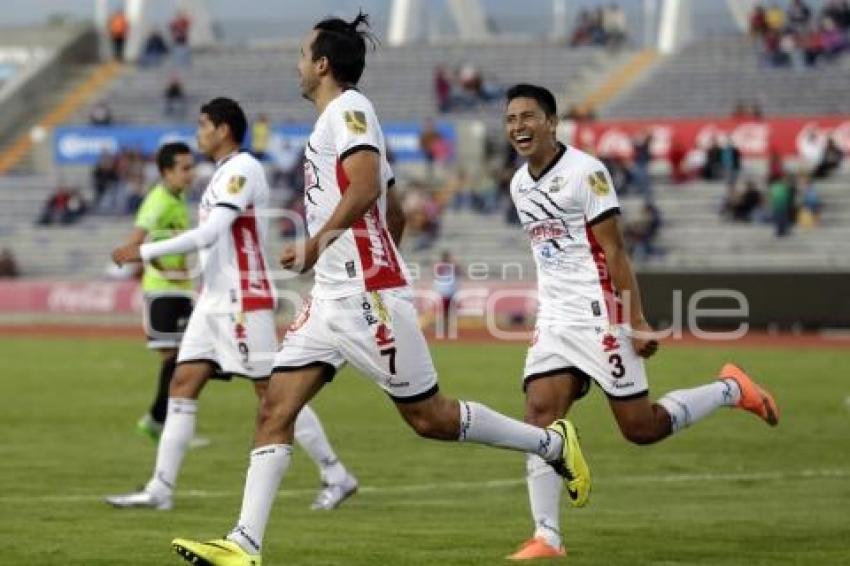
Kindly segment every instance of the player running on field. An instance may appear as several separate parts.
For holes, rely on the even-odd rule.
[[[506,91],[505,129],[510,142],[526,163],[515,174],[511,183],[511,196],[531,245],[537,269],[539,307],[533,341],[526,358],[523,385],[526,395],[526,423],[540,425],[565,417],[572,403],[586,394],[593,380],[603,389],[623,436],[635,444],[652,444],[694,423],[723,406],[736,406],[752,412],[772,426],[778,423],[779,412],[770,394],[752,381],[742,369],[730,363],[722,366],[716,381],[696,388],[669,392],[656,402],[650,402],[643,358],[654,354],[658,345],[644,316],[637,283],[624,247],[620,229],[618,201],[608,172],[602,163],[590,155],[556,141],[557,112],[554,96],[543,87],[521,84]],[[518,560],[564,556],[559,526],[561,485],[558,477],[538,455],[527,456],[527,482],[535,530],[532,538],[509,558]]]
[[[165,419],[169,388],[175,368],[179,343],[191,312],[193,299],[193,283],[188,274],[185,255],[176,254],[161,257],[145,265],[141,285],[144,296],[144,324],[148,340],[148,348],[158,351],[161,361],[157,391],[150,409],[137,423],[137,431],[158,442]],[[157,241],[171,237],[189,228],[189,216],[184,193],[191,187],[194,168],[194,160],[191,148],[182,142],[165,143],[157,152],[156,163],[162,179],[149,190],[136,215],[135,226],[127,244],[141,244],[147,239]]]
[[[135,261],[149,262],[159,257],[199,250],[203,276],[203,286],[180,345],[175,375],[170,387],[167,416],[158,447],[154,473],[142,491],[107,498],[107,502],[117,507],[149,507],[163,510],[172,508],[173,492],[184,455],[194,434],[198,397],[209,379],[217,372],[251,378],[260,400],[265,393],[277,343],[274,319],[275,293],[268,272],[263,248],[269,222],[264,212],[268,207],[269,189],[262,165],[248,153],[240,151],[247,125],[244,113],[235,101],[217,97],[203,106],[198,123],[197,140],[200,151],[216,161],[216,170],[200,201],[198,227],[173,238],[141,245],[132,244],[117,248],[112,255],[117,264]],[[295,437],[319,467],[324,485],[313,504],[313,509],[333,509],[356,490],[357,482],[336,457],[314,412],[307,406],[297,416]]]
[[[451,441],[472,442],[533,453],[560,470],[579,504],[588,496],[589,477],[572,424],[559,419],[546,429],[518,422],[475,402],[450,399],[439,391],[436,374],[412,301],[408,276],[386,225],[397,226],[400,212],[391,195],[392,175],[386,157],[385,139],[371,102],[355,88],[365,66],[367,16],[360,14],[350,23],[334,17],[318,23],[302,43],[298,66],[302,94],[314,104],[319,115],[307,144],[305,166],[305,197],[309,239],[283,251],[281,262],[287,268],[304,271],[316,266],[312,299],[291,331],[285,336],[261,411],[246,479],[241,514],[227,538],[206,542],[175,539],[172,546],[187,562],[220,566],[260,566],[265,528],[279,484],[292,458],[293,423],[299,410],[328,382],[345,362],[349,362],[382,387],[405,421],[422,437]]]

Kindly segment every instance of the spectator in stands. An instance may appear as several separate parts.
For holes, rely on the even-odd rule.
[[[450,111],[452,107],[452,85],[449,76],[444,67],[436,66],[434,73],[434,86],[435,96],[437,103],[437,108],[440,113],[445,113]]]
[[[258,160],[265,161],[269,158],[268,153],[271,140],[271,127],[268,118],[265,114],[260,114],[251,126],[251,151]]]
[[[54,193],[49,196],[37,221],[38,225],[49,225],[55,223],[66,225],[73,224],[83,216],[87,209],[85,202],[78,190],[67,186],[61,183],[57,188]]]
[[[618,49],[625,44],[627,37],[626,18],[624,10],[617,4],[612,4],[603,9],[603,21],[604,41],[607,46],[613,49]]]
[[[706,180],[719,180],[722,176],[722,147],[720,141],[720,136],[714,136],[711,140],[710,144],[705,153],[705,160],[701,170],[701,177]]]
[[[723,144],[720,151],[720,166],[722,177],[727,186],[735,186],[742,167],[741,155],[740,151],[729,136],[725,136],[723,140]]]
[[[108,23],[108,29],[110,38],[112,42],[114,56],[117,61],[124,61],[124,48],[126,39],[129,29],[129,25],[126,16],[122,10],[116,10],[110,17]]]
[[[111,108],[105,100],[101,99],[95,103],[89,114],[89,121],[91,125],[100,126],[110,126],[113,122],[113,116]]]
[[[821,13],[822,17],[832,19],[838,27],[846,31],[850,28],[850,2],[847,0],[828,0]]]
[[[650,199],[645,199],[638,216],[625,223],[624,232],[628,253],[636,260],[646,260],[660,252],[655,245],[655,241],[661,229],[662,219],[660,212]]]
[[[797,32],[801,31],[807,28],[811,20],[812,14],[810,7],[802,0],[791,0],[786,13],[788,23],[791,29]]]
[[[144,67],[151,67],[158,66],[168,53],[169,50],[160,30],[152,30],[148,36],[145,42],[139,62],[139,66]]]
[[[0,252],[0,278],[17,278],[20,274],[14,254],[10,248],[4,247]]]
[[[757,40],[760,41],[765,37],[769,30],[766,17],[766,9],[761,5],[756,5],[753,9],[750,16],[749,29],[750,35]]]
[[[772,1],[766,10],[765,19],[769,30],[775,32],[781,32],[786,28],[787,20],[785,11],[779,6],[777,2]]]
[[[176,75],[172,75],[168,83],[164,92],[164,113],[166,117],[177,118],[184,116],[187,102],[182,80]]]
[[[813,174],[814,178],[819,179],[828,177],[833,171],[839,167],[844,156],[842,151],[831,135],[827,140],[821,160],[815,168]]]
[[[798,186],[801,192],[800,209],[798,216],[798,223],[801,228],[809,228],[819,226],[823,204],[812,178],[804,173],[798,174]]]
[[[728,199],[724,204],[723,213],[733,221],[740,222],[749,222],[753,220],[755,212],[759,210],[762,205],[762,194],[755,180],[751,179],[747,179],[743,191],[738,191],[732,190]]]
[[[588,121],[592,121],[596,119],[596,113],[594,107],[588,104],[571,104],[568,108],[567,112],[562,116],[562,119],[580,122]]]
[[[848,39],[845,31],[839,28],[833,19],[828,16],[822,19],[820,41],[823,58],[828,61],[832,61],[843,53],[848,50]]]
[[[120,212],[127,215],[134,215],[147,192],[148,187],[146,181],[146,161],[142,152],[136,149],[131,149],[125,152],[126,160],[123,165],[121,180],[123,183],[123,188],[122,193],[124,196],[123,208]]]
[[[118,175],[116,158],[108,150],[103,150],[92,172],[92,185],[94,190],[93,207],[96,211],[102,211],[104,206],[105,197],[110,197],[110,200],[114,199],[113,193],[117,191]]]
[[[438,337],[450,337],[450,331],[454,326],[453,321],[456,310],[455,305],[455,297],[459,289],[459,279],[462,274],[462,270],[452,256],[451,251],[445,250],[441,252],[440,259],[433,265],[433,289],[440,297],[440,305],[441,315],[438,319],[438,323],[443,323],[435,329]]]
[[[191,26],[191,21],[186,12],[179,9],[174,18],[169,25],[173,46],[173,54],[175,62],[182,66],[189,66],[191,62],[189,44],[189,38]]]
[[[775,233],[777,237],[784,237],[789,233],[792,223],[792,216],[791,212],[794,206],[794,201],[792,187],[789,177],[783,176],[777,178],[771,182],[768,189],[771,209],[771,216],[775,229]]]
[[[652,159],[651,149],[652,139],[652,132],[646,131],[635,136],[632,141],[633,148],[633,152],[631,174],[633,184],[639,193],[646,198],[650,198],[652,193],[651,179],[649,170]]]
[[[426,119],[423,124],[419,137],[419,148],[424,156],[427,163],[427,174],[429,182],[433,180],[435,163],[439,163],[445,160],[446,156],[445,141],[437,129],[432,119]]]
[[[407,220],[406,225],[414,243],[414,250],[419,251],[430,248],[439,236],[440,226],[441,206],[427,188],[421,185],[414,185],[409,188],[403,198],[402,207]]]

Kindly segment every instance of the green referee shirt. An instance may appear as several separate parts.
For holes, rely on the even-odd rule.
[[[151,241],[167,239],[187,229],[189,225],[189,218],[187,204],[182,194],[174,194],[160,182],[149,190],[136,215],[135,225],[147,232]],[[191,290],[193,285],[191,280],[177,281],[167,279],[158,268],[149,263],[145,265],[142,287],[143,292],[174,290]],[[157,258],[156,263],[166,270],[186,270],[186,255],[169,255]]]

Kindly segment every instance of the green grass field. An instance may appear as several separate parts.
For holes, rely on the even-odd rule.
[[[751,415],[726,409],[682,434],[654,447],[634,447],[621,440],[599,389],[572,411],[595,477],[590,507],[564,510],[563,521],[569,564],[738,564],[850,564],[850,380],[850,353],[838,350],[730,350],[679,347],[661,352],[649,365],[653,394],[711,379],[723,360],[736,359],[773,389],[784,413],[779,429],[770,429]],[[154,445],[134,433],[134,421],[146,410],[154,385],[155,358],[136,341],[2,339],[0,350],[3,368],[0,383],[0,563],[11,565],[154,565],[182,563],[168,548],[172,537],[211,538],[223,535],[232,525],[238,511],[255,406],[252,390],[246,382],[212,383],[202,397],[198,432],[213,439],[212,446],[188,454],[173,512],[117,511],[102,504],[103,495],[130,490],[146,481],[153,463]],[[351,371],[344,371],[315,404],[342,459],[360,479],[363,491],[336,512],[318,513],[307,510],[319,482],[312,464],[300,450],[283,483],[267,534],[264,556],[266,565],[488,565],[504,563],[503,557],[530,534],[522,455],[480,447],[443,444],[418,439],[406,429],[380,390]],[[440,345],[433,349],[444,392],[482,401],[511,415],[522,415],[522,397],[517,384],[524,353],[522,345]]]

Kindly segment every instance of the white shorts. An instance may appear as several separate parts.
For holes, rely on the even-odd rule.
[[[645,395],[649,391],[643,361],[634,350],[629,333],[629,328],[622,325],[600,328],[591,326],[587,327],[541,326],[535,329],[532,345],[527,352],[523,382],[524,387],[530,381],[572,368],[594,380],[608,396],[616,398],[627,398]]]
[[[261,310],[244,313],[211,313],[197,307],[192,313],[180,346],[177,363],[197,361],[207,361],[216,365],[220,373],[236,375],[257,379],[266,379],[270,376],[277,345],[276,331],[273,310]]]
[[[345,362],[349,362],[360,371],[370,377],[396,402],[414,402],[428,398],[438,391],[437,377],[426,341],[419,326],[417,311],[404,290],[385,290],[364,293],[339,299],[313,299],[305,304],[286,334],[274,363],[274,372],[289,371],[313,365],[320,365],[326,367],[326,378],[329,382],[335,373]]]

